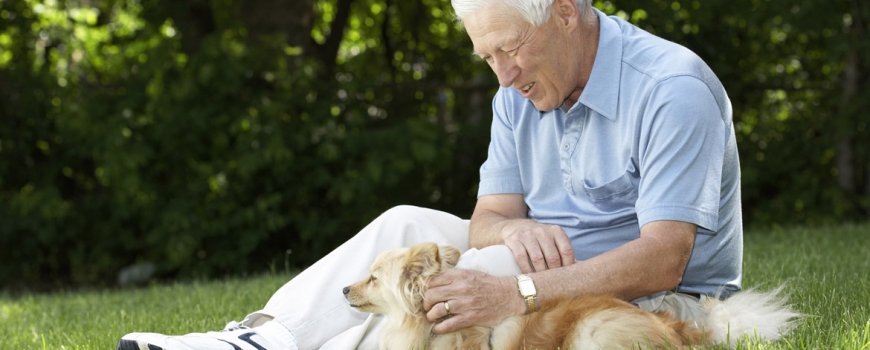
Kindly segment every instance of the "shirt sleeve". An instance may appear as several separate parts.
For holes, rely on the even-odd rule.
[[[638,149],[641,176],[638,188],[638,200],[635,206],[640,227],[649,222],[663,220],[673,220],[693,223],[703,228],[714,232],[718,230],[718,216],[724,152],[730,129],[730,120],[726,120],[713,94],[707,85],[697,78],[689,76],[679,76],[660,81],[651,93],[643,116]]]
[[[478,191],[478,197],[494,194],[524,194],[521,179],[514,135],[513,125],[510,119],[510,102],[504,87],[500,88],[493,99],[493,119],[491,129],[491,138],[487,159],[480,168],[480,181]]]

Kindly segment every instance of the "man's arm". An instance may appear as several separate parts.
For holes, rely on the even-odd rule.
[[[556,225],[546,225],[527,218],[528,208],[521,194],[500,194],[483,196],[479,198],[470,222],[469,235],[469,247],[481,248],[493,245],[507,245],[512,251],[522,271],[526,273],[564,266],[572,264],[575,260],[573,248],[570,241],[562,228]]]
[[[540,272],[531,275],[539,289],[538,298],[544,303],[555,298],[574,295],[592,295],[611,294],[623,300],[630,300],[662,291],[671,290],[679,285],[692,251],[697,226],[690,223],[675,221],[656,221],[642,226],[639,238],[598,256],[565,268]]]
[[[611,294],[625,301],[662,291],[674,289],[680,282],[694,244],[696,225],[677,221],[655,221],[642,227],[640,238],[588,260],[563,267],[541,271],[529,274],[535,283],[539,302],[545,307],[553,301],[564,297]],[[432,279],[426,292],[424,305],[429,320],[433,321],[445,316],[447,311],[442,306],[432,307],[449,299],[454,316],[435,326],[432,331],[440,334],[472,326],[497,324],[508,317],[521,314],[524,310],[524,302],[517,291],[515,279],[511,277],[494,277],[476,271],[458,270],[449,271]],[[484,212],[484,219],[494,220],[488,223],[509,228],[510,224],[493,218]],[[481,233],[488,232],[484,227]]]
[[[502,229],[513,220],[527,220],[527,214],[528,208],[521,194],[498,194],[483,196],[479,198],[474,211],[471,217],[469,231],[469,246],[480,249],[488,246],[495,245],[504,244],[501,234]]]

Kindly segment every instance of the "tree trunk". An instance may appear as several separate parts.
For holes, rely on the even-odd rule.
[[[330,24],[330,33],[323,45],[318,48],[318,55],[321,62],[324,65],[326,77],[331,78],[334,72],[336,63],[335,62],[341,42],[343,38],[344,29],[346,26],[350,16],[351,6],[354,0],[338,0],[337,8],[335,16],[333,20]]]
[[[852,194],[856,191],[855,178],[854,155],[851,137],[845,136],[839,141],[836,154],[837,180],[840,187],[845,191]],[[852,109],[850,106],[857,90],[859,71],[859,57],[856,49],[852,49],[848,55],[844,73],[843,86],[843,92],[840,111],[841,113],[840,118],[851,119],[847,113]],[[836,123],[846,126],[850,123],[847,121],[844,123]]]

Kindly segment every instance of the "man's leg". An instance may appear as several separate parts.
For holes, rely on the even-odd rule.
[[[692,295],[670,291],[655,294],[655,295],[638,299],[632,302],[641,309],[652,312],[666,311],[675,317],[685,321],[694,322],[696,327],[702,325],[706,318],[706,314],[703,310],[702,305],[702,301],[708,297],[702,294],[700,298]]]
[[[300,349],[314,349],[345,330],[364,322],[368,314],[358,312],[350,308],[342,292],[343,288],[367,276],[371,264],[380,253],[391,249],[410,246],[424,242],[453,245],[463,251],[468,250],[468,221],[443,212],[408,206],[401,206],[389,210],[371,223],[355,236],[281,287],[271,298],[261,312],[273,317],[293,334]]]
[[[400,206],[388,210],[348,241],[324,257],[288,282],[274,294],[263,309],[248,316],[241,326],[255,327],[252,330],[277,349],[316,349],[335,336],[363,322],[368,315],[354,311],[347,304],[341,289],[367,276],[370,265],[379,254],[390,249],[411,246],[425,241],[452,245],[464,251],[468,249],[468,221],[443,212],[409,206]],[[197,349],[194,344],[217,334],[207,333],[163,339],[160,346],[166,349],[175,350],[174,344],[180,344],[177,349]],[[153,335],[131,334],[121,339],[142,343],[157,338]]]

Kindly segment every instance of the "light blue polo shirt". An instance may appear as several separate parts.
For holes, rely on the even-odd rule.
[[[699,226],[694,249],[679,290],[683,292],[729,296],[740,289],[742,262],[742,225],[740,201],[740,171],[730,103],[725,90],[710,68],[690,50],[652,35],[617,17],[608,17],[595,9],[600,19],[600,41],[591,76],[578,102],[567,112],[564,107],[542,113],[512,88],[500,88],[493,101],[493,120],[488,158],[482,166],[478,196],[510,193],[523,194],[532,220],[562,226],[572,241],[577,259],[585,260],[638,238],[643,224],[659,220],[675,220],[693,223]]]

